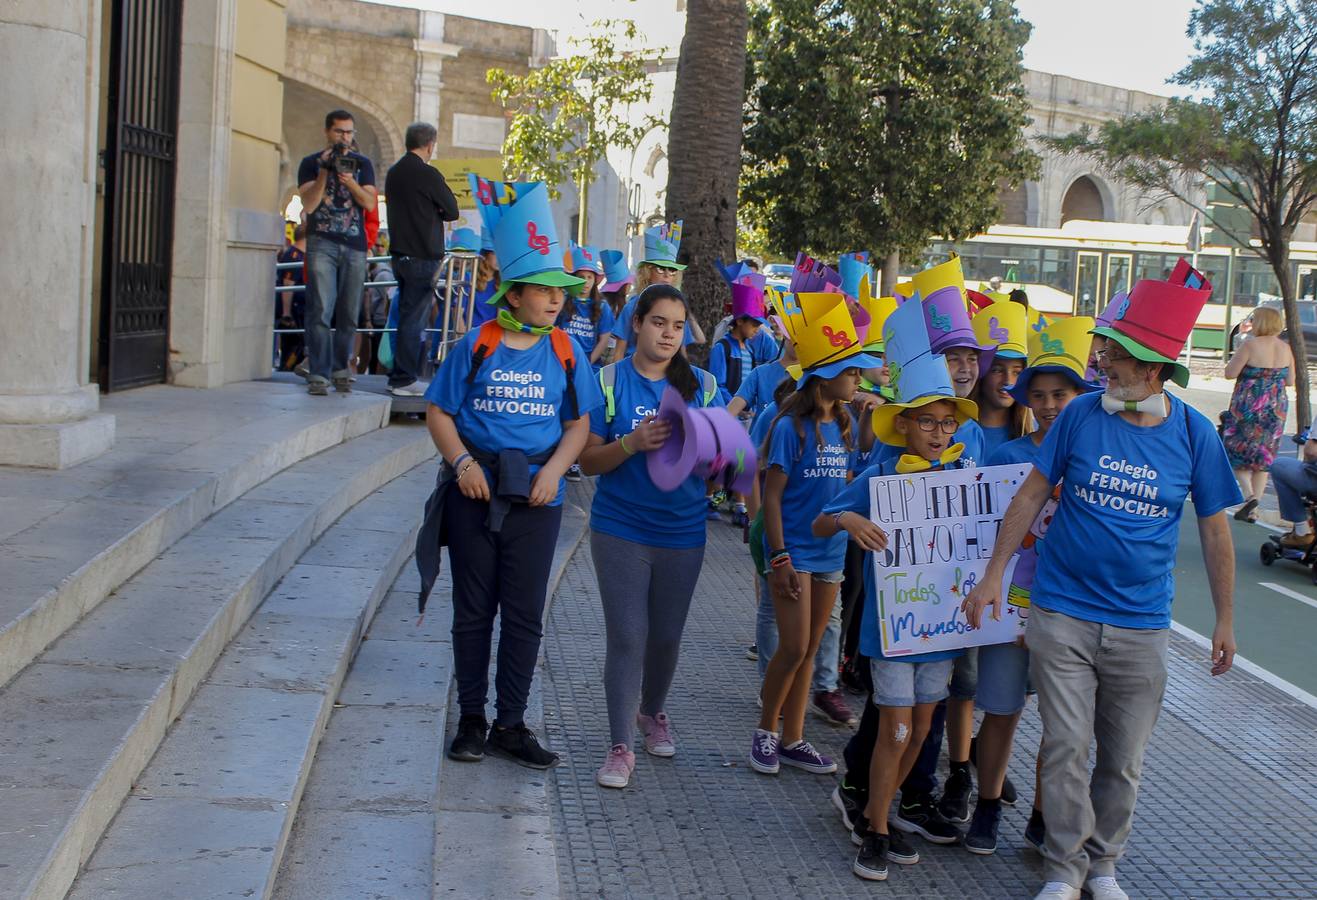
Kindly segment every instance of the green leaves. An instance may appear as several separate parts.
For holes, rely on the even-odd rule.
[[[800,0],[771,0],[752,8],[741,200],[750,229],[764,232],[767,244],[781,255],[801,249],[826,257],[865,246],[881,257],[893,250],[909,253],[922,249],[934,235],[957,239],[985,229],[996,220],[999,181],[1014,185],[1036,174],[1039,160],[1024,143],[1028,106],[1022,83],[1021,49],[1030,31],[1007,0],[832,0],[822,4]]]
[[[634,121],[627,111],[632,105],[650,102],[652,90],[634,21],[596,21],[592,34],[571,40],[571,52],[521,76],[495,68],[486,72],[493,96],[511,115],[503,150],[508,176],[544,181],[553,199],[561,196],[557,186],[565,182],[577,184],[594,182],[594,166],[613,147],[633,149],[648,131],[664,122],[651,114]]]

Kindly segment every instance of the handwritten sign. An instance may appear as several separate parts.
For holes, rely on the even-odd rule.
[[[1027,465],[1008,465],[877,477],[870,480],[871,519],[888,533],[888,549],[873,555],[878,617],[884,656],[892,657],[1008,642],[1024,631],[1025,623],[1008,604],[1003,603],[1002,618],[995,622],[987,612],[981,628],[971,629],[960,607],[965,596],[978,584],[990,559],[1005,510],[1032,468]],[[1003,599],[1011,580],[1013,561],[1003,581]]]

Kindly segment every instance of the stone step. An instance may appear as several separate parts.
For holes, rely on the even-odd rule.
[[[375,492],[377,503],[350,522],[360,532],[383,532],[357,544],[340,533],[320,545],[306,563],[333,567],[344,584],[354,583],[360,569],[327,561],[338,558],[360,564],[368,552],[397,549],[399,519],[421,504],[427,486],[391,481],[434,456],[433,446],[424,428],[398,426],[370,432],[298,463],[246,492],[132,577],[0,691],[0,793],[6,802],[0,803],[0,897],[63,898],[131,788],[230,641],[242,630],[253,610],[308,549],[345,512]],[[291,648],[303,665],[301,656],[331,658],[337,650]],[[164,890],[137,896],[176,896]]]
[[[447,660],[389,653],[390,642],[361,642],[361,635],[413,549],[422,500],[433,481],[433,464],[423,464],[363,501],[332,527],[293,567],[223,654],[140,778],[71,891],[70,898],[173,896],[193,898],[267,896],[318,746],[354,654],[357,668],[375,671],[384,688],[389,680],[407,684],[417,697],[447,686]],[[390,531],[362,531],[358,519],[389,517]],[[363,779],[370,770],[362,768],[352,774]]]
[[[318,404],[303,391],[247,384],[206,392],[160,387],[106,403],[118,416],[120,443],[103,457],[73,469],[55,472],[12,470],[0,471],[0,570],[5,574],[5,589],[0,595],[0,687],[8,682],[47,647],[136,572],[209,517],[266,480],[305,458],[389,424],[390,406],[388,399],[355,394]]]
[[[421,628],[416,628],[415,602],[419,579],[409,560],[369,628],[368,638],[351,669],[316,758],[274,886],[273,900],[380,897],[392,900],[429,900],[433,897],[490,897],[543,896],[550,884],[556,892],[557,877],[547,813],[547,776],[492,757],[477,765],[448,763],[444,756],[448,736],[450,673],[451,585],[447,558]],[[570,488],[549,584],[551,597],[586,529],[588,498],[575,484]],[[407,676],[408,661],[443,662],[443,682],[433,685]],[[540,682],[537,676],[527,712],[527,723],[543,737]]]

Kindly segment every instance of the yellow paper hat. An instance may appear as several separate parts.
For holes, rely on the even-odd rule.
[[[897,296],[909,299],[915,293],[915,287],[912,281],[900,282],[894,286],[894,292]]]
[[[1028,329],[1027,312],[1023,305],[1006,300],[992,303],[980,310],[973,318],[972,325],[976,339],[980,344],[996,346],[997,355],[1024,359],[1028,354],[1028,335],[1032,333]]]
[[[871,295],[869,283],[867,277],[860,282],[859,306],[869,315],[870,321],[868,333],[869,339],[865,346],[865,350],[875,350],[881,352],[884,346],[882,331],[884,322],[897,308],[899,302],[896,297],[875,297]]]
[[[1028,325],[1032,333],[1042,330],[1049,324],[1045,316],[1035,308],[1029,307],[1026,311]]]
[[[981,292],[993,302],[1006,301],[1010,300],[1009,294],[998,291],[985,291],[987,290]]]
[[[1020,403],[1027,404],[1029,385],[1034,374],[1051,373],[1066,375],[1082,392],[1098,390],[1098,386],[1085,381],[1089,354],[1093,336],[1090,332],[1096,322],[1091,316],[1078,316],[1050,321],[1039,331],[1030,330],[1028,344],[1029,350],[1028,363],[1009,392]]]
[[[913,289],[923,298],[927,298],[935,291],[952,285],[958,289],[964,302],[968,305],[968,301],[961,262],[959,256],[954,256],[946,262],[915,274],[912,278]]]
[[[859,334],[844,296],[838,293],[781,293],[774,291],[769,298],[780,317],[787,336],[795,347],[799,363],[803,369],[810,370],[857,353],[862,349],[858,342]]]

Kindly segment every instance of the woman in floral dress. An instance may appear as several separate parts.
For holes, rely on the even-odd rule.
[[[1256,508],[1265,489],[1270,466],[1276,455],[1283,432],[1288,406],[1287,387],[1294,385],[1293,358],[1289,345],[1278,336],[1283,329],[1283,319],[1279,311],[1270,307],[1259,307],[1252,315],[1253,331],[1233,355],[1225,369],[1225,376],[1236,380],[1229,410],[1223,417],[1223,439],[1229,460],[1247,502],[1234,515],[1239,520],[1256,521]]]

